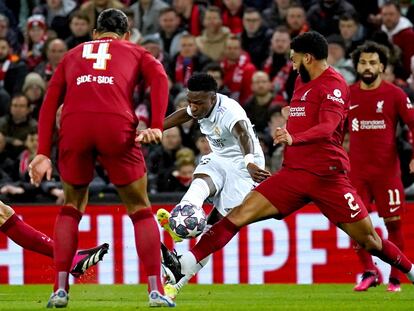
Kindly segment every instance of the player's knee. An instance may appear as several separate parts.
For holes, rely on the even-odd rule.
[[[0,225],[1,225],[5,222],[14,214],[14,210],[9,206],[0,201]]]
[[[381,250],[381,240],[378,235],[374,234],[369,234],[365,236],[359,241],[358,240],[359,245],[367,251],[370,252],[377,251]]]

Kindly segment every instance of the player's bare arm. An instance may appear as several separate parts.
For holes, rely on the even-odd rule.
[[[191,120],[192,118],[187,112],[187,108],[181,108],[168,116],[165,118],[163,126],[164,130],[177,126]]]
[[[264,170],[257,166],[254,162],[254,145],[253,140],[248,130],[247,122],[243,120],[237,122],[232,129],[232,133],[237,139],[242,152],[245,157],[246,167],[249,173],[254,181],[259,183],[266,179],[267,177],[271,176],[270,172]]]

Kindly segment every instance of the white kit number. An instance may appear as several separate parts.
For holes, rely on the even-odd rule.
[[[106,70],[107,62],[107,61],[111,59],[111,54],[108,53],[109,45],[109,43],[100,43],[98,47],[98,50],[95,54],[93,51],[94,45],[92,44],[85,44],[83,47],[82,57],[88,59],[96,60],[93,64],[93,69],[100,70]]]

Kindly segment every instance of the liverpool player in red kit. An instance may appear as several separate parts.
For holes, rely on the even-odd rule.
[[[387,52],[385,48],[373,42],[368,42],[356,49],[352,57],[361,80],[350,87],[351,97],[349,116],[350,150],[349,154],[351,166],[350,178],[352,183],[356,188],[365,205],[369,206],[374,201],[380,217],[384,218],[389,240],[403,250],[404,244],[401,226],[401,216],[404,210],[404,189],[402,184],[399,159],[396,143],[396,128],[400,118],[414,134],[414,109],[407,96],[399,87],[382,80],[381,75],[387,65]],[[364,270],[361,282],[353,288],[357,291],[363,291],[380,283],[380,274],[373,262],[371,255],[355,243],[354,247],[363,266]],[[400,274],[397,268],[392,267],[387,290],[393,292],[401,290],[400,283]],[[414,161],[411,161],[410,166],[411,173],[414,169]]]
[[[66,54],[49,83],[48,90],[40,112],[39,125],[39,143],[38,154],[31,163],[30,175],[34,184],[38,185],[44,176],[49,179],[52,169],[49,157],[56,114],[59,105],[64,102],[60,121],[59,140],[59,159],[58,164],[65,194],[65,203],[57,217],[54,234],[54,259],[56,272],[54,290],[49,300],[48,307],[66,307],[68,300],[68,273],[71,261],[67,258],[72,258],[78,243],[78,225],[87,204],[88,186],[93,177],[95,160],[99,161],[105,168],[112,183],[116,185],[120,196],[133,223],[137,251],[148,276],[149,306],[174,306],[173,302],[164,294],[160,273],[160,236],[157,224],[152,214],[146,190],[147,186],[146,168],[140,146],[134,142],[138,122],[133,109],[133,91],[139,80],[144,80],[147,85],[151,87],[152,119],[151,127],[141,132],[137,138],[140,143],[159,143],[162,137],[163,118],[166,110],[168,94],[168,80],[162,65],[150,54],[140,47],[128,42],[128,21],[126,15],[118,9],[107,9],[99,15],[93,41],[77,46]]]
[[[343,230],[369,252],[405,272],[412,282],[414,278],[413,264],[407,258],[392,242],[381,239],[374,229],[364,204],[349,180],[346,173],[350,168],[348,157],[341,145],[344,131],[344,125],[349,107],[349,89],[341,75],[326,64],[328,46],[324,37],[317,32],[309,32],[296,37],[291,44],[293,66],[299,73],[290,107],[290,114],[286,129],[277,129],[274,134],[274,142],[287,145],[282,169],[264,181],[246,196],[242,204],[236,207],[224,218],[211,227],[191,250],[180,257],[169,251],[163,251],[164,263],[171,271],[177,279],[191,277],[194,273],[194,268],[203,258],[226,245],[241,227],[260,220],[270,218],[282,219],[312,201],[313,201],[327,218]]]

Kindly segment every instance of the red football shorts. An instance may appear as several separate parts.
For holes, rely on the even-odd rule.
[[[264,181],[254,189],[267,198],[278,210],[281,214],[276,218],[281,219],[287,216],[301,208],[308,203],[313,201],[323,214],[334,224],[355,222],[367,217],[368,213],[363,203],[356,190],[351,184],[346,174],[338,174],[326,176],[321,176],[313,174],[303,170],[298,170],[283,168],[280,171]]]
[[[363,178],[363,177],[351,174],[351,181],[366,206],[375,206],[376,209],[380,217],[386,218],[403,215],[404,209],[405,198],[404,189],[400,176],[397,176],[382,178],[375,177],[371,178]],[[375,202],[375,204],[371,203]]]
[[[136,124],[120,116],[112,114],[86,113],[79,113],[65,116],[61,123],[61,128],[59,134],[59,145],[58,166],[62,180],[73,185],[87,185],[93,180],[96,160],[100,162],[105,169],[112,183],[119,186],[127,185],[140,178],[146,173],[146,168],[145,163],[141,149],[134,141],[136,133]]]

